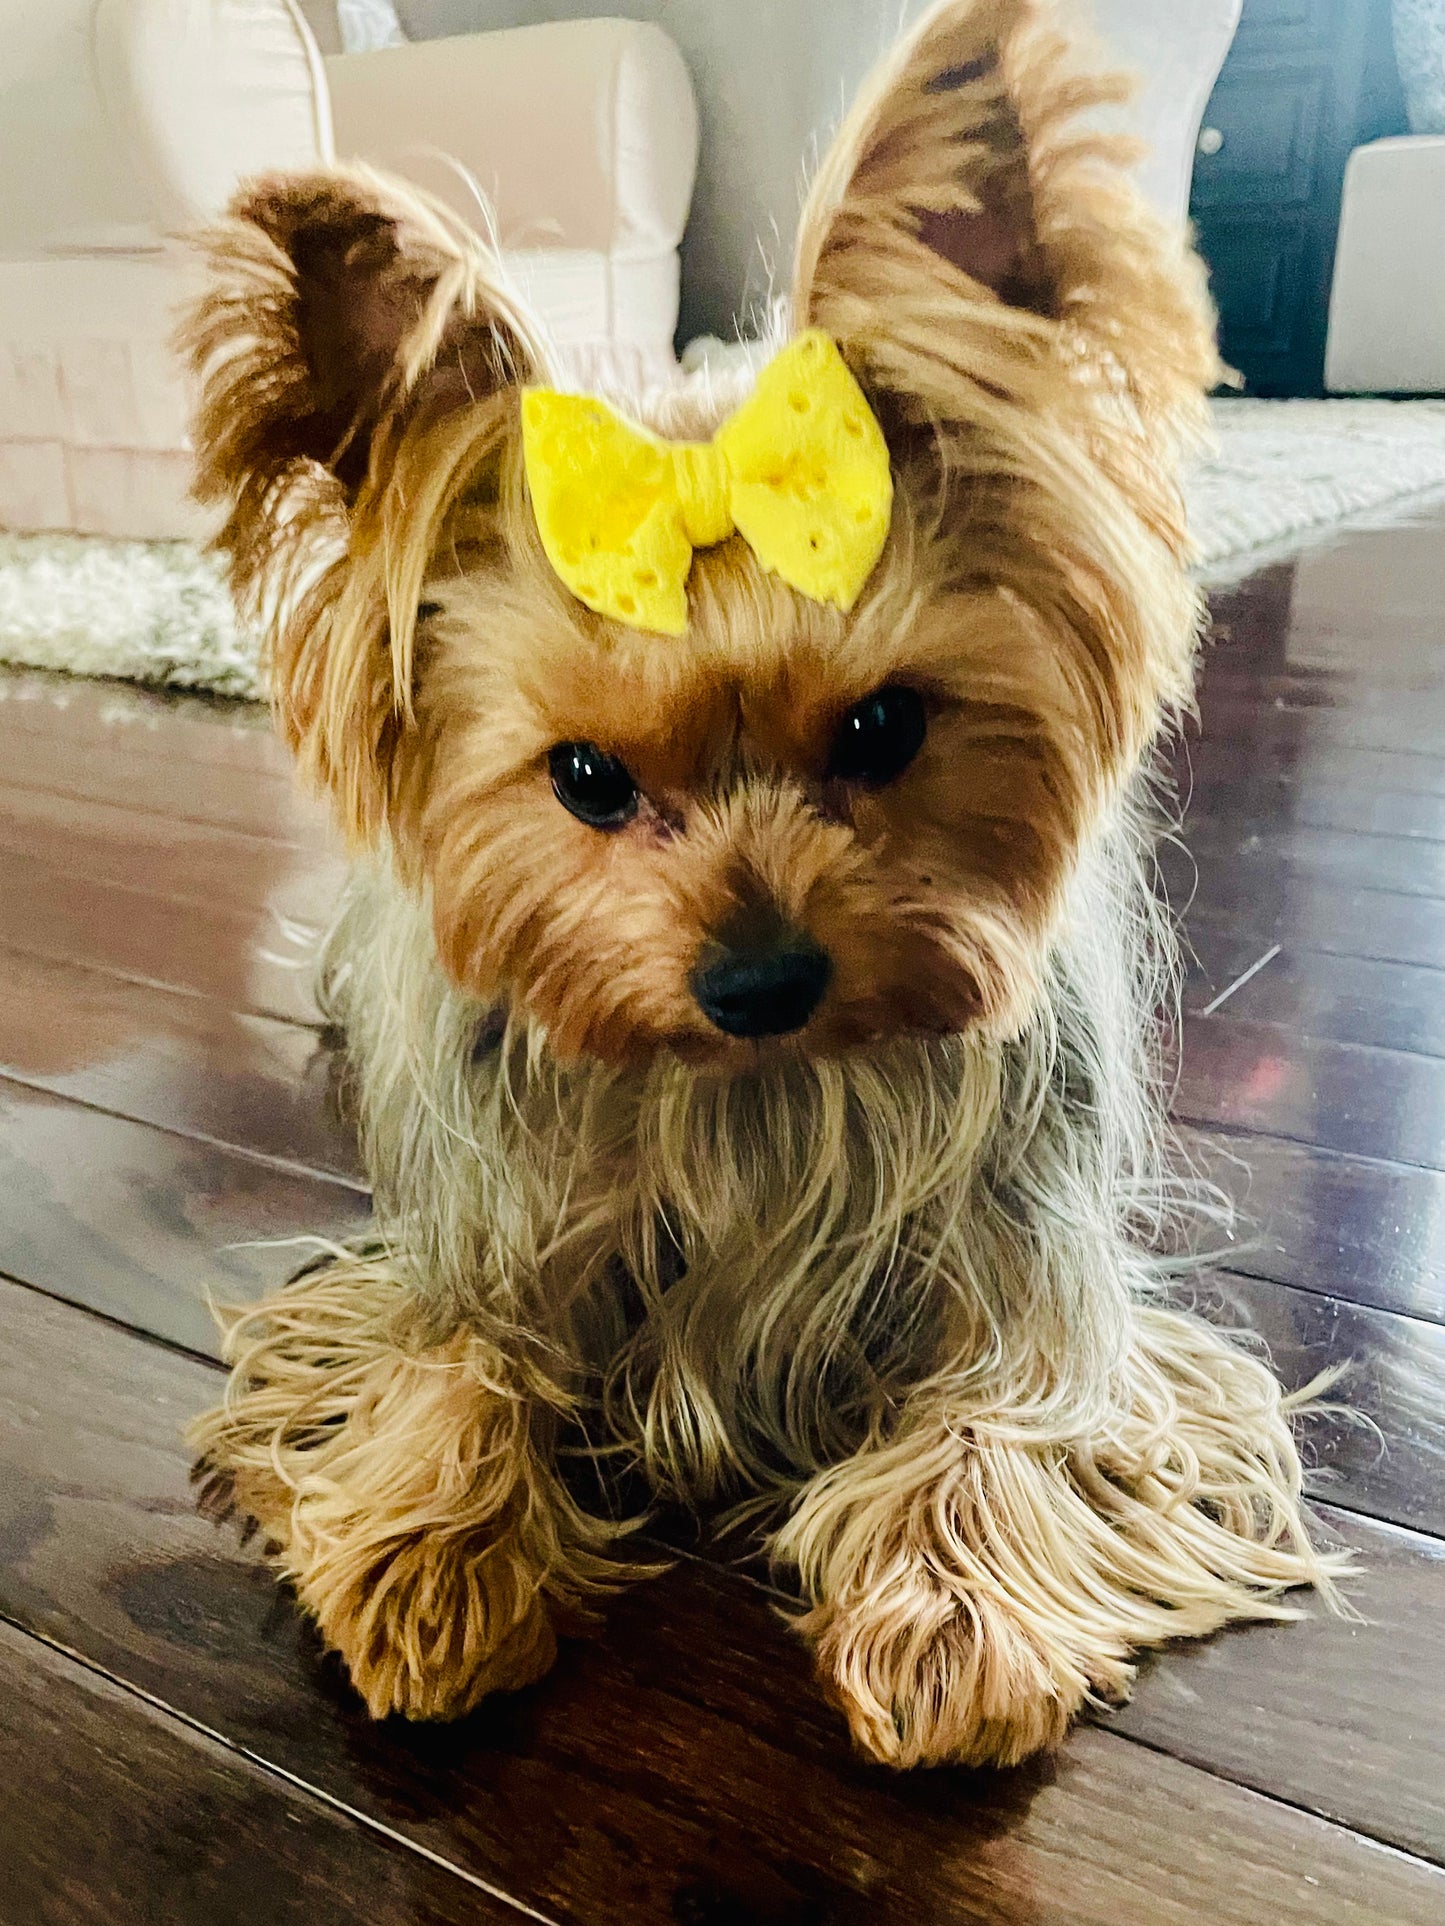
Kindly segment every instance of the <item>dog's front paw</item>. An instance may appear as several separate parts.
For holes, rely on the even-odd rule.
[[[467,1714],[492,1692],[517,1690],[537,1681],[552,1667],[557,1640],[537,1580],[507,1542],[481,1543],[478,1535],[423,1532],[390,1541],[339,1548],[298,1574],[298,1593],[316,1618],[325,1640],[341,1655],[354,1685],[374,1718],[397,1715],[414,1720],[450,1720]]]
[[[1006,1602],[954,1590],[923,1569],[816,1608],[802,1624],[813,1644],[823,1686],[846,1714],[856,1744],[873,1759],[898,1768],[941,1764],[1008,1766],[1059,1744],[1088,1694],[1091,1682],[1058,1648],[1031,1631],[1021,1614]]]

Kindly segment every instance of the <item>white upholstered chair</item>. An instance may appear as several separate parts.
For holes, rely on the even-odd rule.
[[[1445,134],[1385,138],[1354,150],[1347,165],[1333,275],[1325,365],[1325,387],[1331,392],[1445,394]]]
[[[1325,386],[1331,391],[1445,394],[1445,0],[1398,0],[1392,11],[1395,47],[1411,132],[1372,142],[1353,151],[1346,170],[1333,274],[1325,364]]]
[[[186,399],[167,343],[190,264],[171,238],[219,211],[239,178],[268,169],[357,156],[410,174],[480,221],[476,187],[490,199],[507,263],[580,373],[611,367],[642,377],[670,367],[678,303],[678,254],[696,167],[697,121],[690,81],[672,42],[654,25],[602,19],[323,58],[293,0],[0,0],[0,530],[61,530],[158,538],[196,532],[199,518],[187,499]]]

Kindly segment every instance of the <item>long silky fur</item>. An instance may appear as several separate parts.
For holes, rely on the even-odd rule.
[[[314,1487],[335,1507],[338,1470],[324,1424],[356,1397],[375,1327],[350,1340],[316,1295],[356,1316],[355,1267],[380,1282],[390,1327],[404,1316],[444,1371],[479,1353],[466,1388],[511,1417],[492,1443],[493,1481],[460,1478],[433,1511],[438,1527],[493,1519],[536,1485],[538,1446],[569,1426],[582,1447],[641,1466],[657,1493],[690,1501],[784,1497],[794,1506],[773,1547],[813,1603],[798,1623],[840,1677],[859,1741],[900,1766],[937,1756],[1007,1763],[1058,1739],[1083,1700],[1126,1696],[1132,1651],[1239,1619],[1296,1617],[1286,1591],[1308,1583],[1330,1596],[1343,1561],[1311,1547],[1286,1400],[1262,1360],[1172,1305],[1180,1242],[1209,1199],[1171,1168],[1153,1039],[1175,952],[1143,867],[1142,802],[1113,815],[1081,862],[1035,1019],[1005,1048],[956,1039],[724,1080],[665,1061],[640,1074],[557,1064],[541,1035],[460,994],[437,968],[426,907],[381,864],[358,875],[327,949],[326,1002],[350,1038],[381,1245],[242,1319],[232,1331],[233,1393],[199,1442],[240,1474],[252,1510],[315,1533]],[[572,1607],[629,1577],[624,1519],[585,1506],[549,1479],[544,1542],[528,1545],[539,1591]],[[290,1552],[306,1601],[330,1630],[397,1530],[369,1478],[367,1529],[340,1576]],[[417,1519],[416,1480],[433,1492],[436,1458],[410,1420],[390,1437],[385,1477]],[[955,1669],[931,1679],[929,1704],[899,1703],[896,1681],[949,1623]],[[393,1675],[417,1642],[414,1615],[377,1649],[392,1669],[360,1680],[376,1710],[398,1704]],[[462,1709],[500,1674],[458,1665]],[[279,1466],[293,1482],[283,1495],[256,1484]],[[458,1580],[463,1621],[487,1618]],[[636,1291],[626,1320],[617,1263]]]
[[[472,722],[502,699],[509,663],[581,622],[541,557],[516,465],[515,400],[502,386],[439,420],[408,413],[439,341],[499,296],[450,227],[371,177],[348,177],[421,237],[424,293],[366,477],[347,502],[303,455],[233,420],[252,381],[303,382],[289,355],[294,301],[281,260],[238,221],[213,243],[220,290],[189,336],[206,387],[204,485],[234,504],[227,535],[242,592],[271,611],[280,722],[366,846],[324,958],[324,1002],[348,1037],[376,1234],[232,1323],[227,1401],[196,1428],[209,1500],[253,1516],[374,1711],[445,1717],[546,1668],[554,1632],[644,1565],[629,1555],[628,1472],[661,1498],[754,1510],[804,1601],[798,1621],[861,1746],[889,1763],[1012,1761],[1058,1739],[1082,1703],[1126,1694],[1134,1650],[1245,1618],[1294,1616],[1293,1587],[1333,1594],[1343,1561],[1311,1545],[1288,1401],[1258,1356],[1179,1309],[1171,1293],[1208,1202],[1177,1167],[1162,1101],[1157,1044],[1176,954],[1147,873],[1154,826],[1140,765],[1187,697],[1200,607],[1188,582],[1175,461],[1216,372],[1198,267],[1110,173],[1111,146],[1070,126],[1113,87],[1074,78],[1039,0],[951,0],[926,20],[842,133],[804,212],[795,324],[826,326],[866,377],[898,441],[899,511],[890,548],[852,621],[807,606],[727,552],[696,558],[689,649],[731,674],[759,638],[792,633],[860,678],[894,632],[968,623],[981,753],[1035,758],[1041,773],[1015,840],[1033,864],[980,877],[948,940],[979,982],[980,1018],[955,1034],[719,1063],[606,1048],[649,994],[649,957],[625,939],[584,996],[584,941],[610,914],[605,877],[497,890],[507,842],[474,835],[491,741]],[[924,243],[916,215],[961,206],[987,220],[1026,192],[1032,212],[1016,278],[1055,290],[1048,313],[1004,303]],[[673,432],[706,433],[733,396],[700,388],[627,404]],[[731,803],[704,798],[693,842],[740,833]],[[986,165],[1021,130],[1028,172],[995,179]],[[502,303],[502,337],[519,363],[541,353]],[[414,622],[422,590],[440,611],[423,661]]]

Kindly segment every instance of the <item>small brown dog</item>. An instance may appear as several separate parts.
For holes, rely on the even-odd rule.
[[[698,380],[617,406],[531,397],[558,373],[492,257],[436,207],[360,169],[256,182],[210,238],[212,283],[187,332],[201,384],[200,494],[229,508],[223,539],[242,607],[266,622],[279,725],[355,839],[357,878],[328,952],[325,991],[348,1036],[378,1214],[375,1242],[334,1257],[232,1324],[230,1393],[196,1434],[213,1493],[255,1519],[373,1713],[446,1718],[539,1677],[589,1600],[642,1571],[605,1496],[610,1466],[641,1470],[660,1499],[772,1507],[770,1551],[809,1601],[798,1623],[862,1747],[889,1763],[1014,1761],[1059,1739],[1083,1702],[1126,1693],[1133,1650],[1245,1617],[1289,1617],[1285,1589],[1332,1579],[1306,1534],[1287,1408],[1262,1363],[1165,1301],[1160,1247],[1188,1190],[1168,1174],[1153,1032],[1171,956],[1143,878],[1142,765],[1189,690],[1200,608],[1189,580],[1176,465],[1218,372],[1199,263],[1141,204],[1116,144],[1076,124],[1117,88],[1077,73],[1040,0],[947,0],[872,83],[813,184],[780,336],[832,372],[815,390],[792,357],[726,395]],[[680,552],[675,622],[639,616]],[[580,405],[581,426],[534,448],[530,426]],[[867,579],[843,592],[828,556]]]

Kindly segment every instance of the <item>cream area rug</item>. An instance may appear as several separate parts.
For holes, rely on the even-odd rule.
[[[221,569],[215,559],[187,541],[128,541],[68,534],[17,535],[0,533],[0,662],[252,698],[263,696],[255,639],[237,626]]]
[[[1271,401],[1228,399],[1214,403],[1217,449],[1191,472],[1188,495],[1202,578],[1211,584],[1234,580],[1263,563],[1361,520],[1409,514],[1445,493],[1445,401]],[[264,695],[254,638],[238,630],[217,563],[188,542],[124,542],[80,535],[0,535],[0,662],[253,698]]]
[[[1217,449],[1192,470],[1186,493],[1202,579],[1212,584],[1233,580],[1274,559],[1351,526],[1375,521],[1380,510],[1408,516],[1445,490],[1445,401],[1321,400],[1265,400],[1230,398],[1213,403]]]

